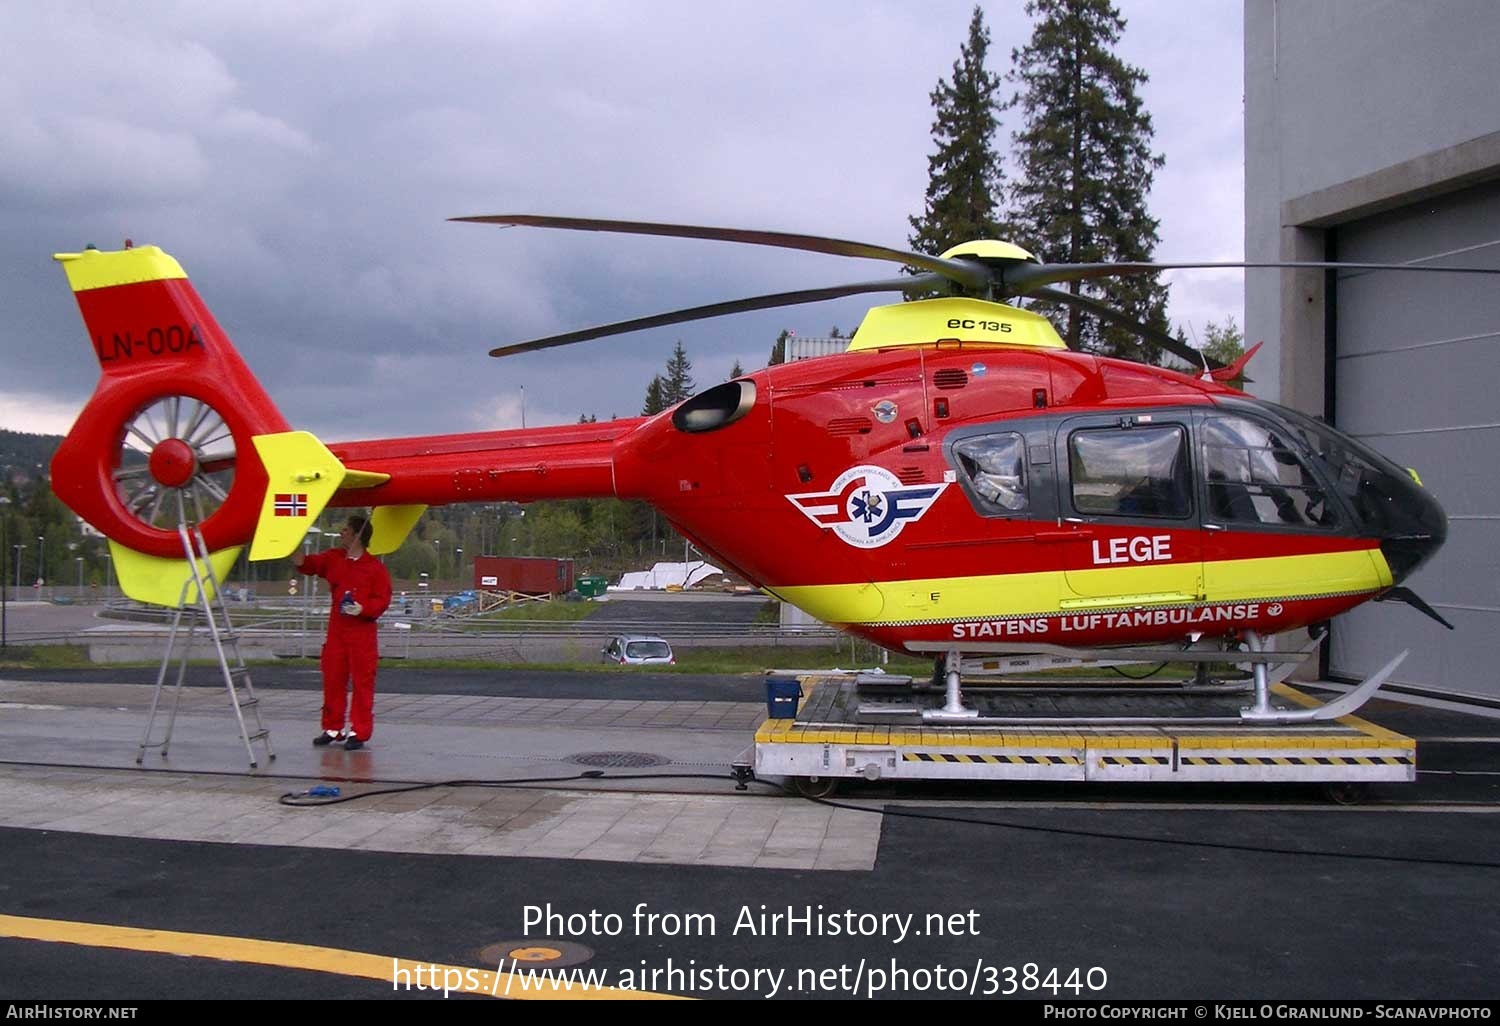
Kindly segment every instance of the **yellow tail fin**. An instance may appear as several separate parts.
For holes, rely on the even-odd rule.
[[[250,552],[250,559],[258,561],[284,558],[295,552],[307,531],[342,484],[346,473],[344,466],[314,435],[304,431],[290,431],[276,434],[256,436],[253,440],[269,479]]]
[[[122,591],[136,601],[173,608],[197,604],[199,600],[197,588],[192,585],[192,570],[188,560],[157,557],[137,552],[110,540],[109,548]],[[235,547],[211,553],[209,557],[215,579],[222,582],[231,570],[243,547]],[[215,594],[210,586],[208,596],[211,600]]]
[[[426,510],[426,504],[378,506],[371,513],[372,539],[368,550],[374,555],[383,555],[393,552],[399,548],[412,528]]]

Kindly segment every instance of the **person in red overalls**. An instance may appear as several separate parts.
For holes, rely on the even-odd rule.
[[[343,738],[345,750],[360,750],[373,734],[373,704],[378,653],[377,644],[377,620],[391,602],[391,582],[386,566],[366,551],[373,529],[364,516],[354,515],[340,531],[340,546],[322,553],[297,556],[296,565],[300,572],[325,578],[329,583],[331,610],[327,633],[320,660],[324,689],[321,724],[323,728],[312,744],[323,747]],[[346,687],[352,677],[353,699],[349,709],[349,729],[345,730]]]

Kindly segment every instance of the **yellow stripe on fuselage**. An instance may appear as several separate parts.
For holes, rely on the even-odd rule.
[[[1058,570],[1002,575],[970,576],[825,585],[771,587],[772,592],[824,622],[866,624],[1052,614],[1106,606],[1176,605],[1190,598],[1198,602],[1215,603],[1261,599],[1292,599],[1380,590],[1392,584],[1391,572],[1378,549],[1222,561],[1200,565],[1208,587],[1199,595],[1186,597],[1171,584],[1194,564],[1170,564],[1067,571]],[[1070,577],[1076,585],[1088,580],[1093,596],[1080,596],[1069,584]],[[885,598],[882,604],[870,601],[876,590]],[[1099,585],[1108,580],[1108,593]]]
[[[170,279],[186,279],[187,275],[175,259],[156,246],[143,246],[119,251],[102,251],[91,249],[76,253],[55,253],[53,259],[63,264],[72,290],[78,292],[114,286]]]

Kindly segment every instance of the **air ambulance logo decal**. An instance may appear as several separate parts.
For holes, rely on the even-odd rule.
[[[785,495],[789,501],[820,527],[831,529],[846,543],[863,548],[880,547],[895,539],[907,525],[921,518],[947,487],[947,483],[908,486],[886,470],[877,466],[863,465],[846,470],[834,482],[831,491]]]

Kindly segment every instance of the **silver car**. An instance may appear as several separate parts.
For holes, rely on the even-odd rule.
[[[670,644],[663,639],[651,636],[620,635],[611,638],[608,644],[601,652],[602,662],[619,665],[676,664]]]

